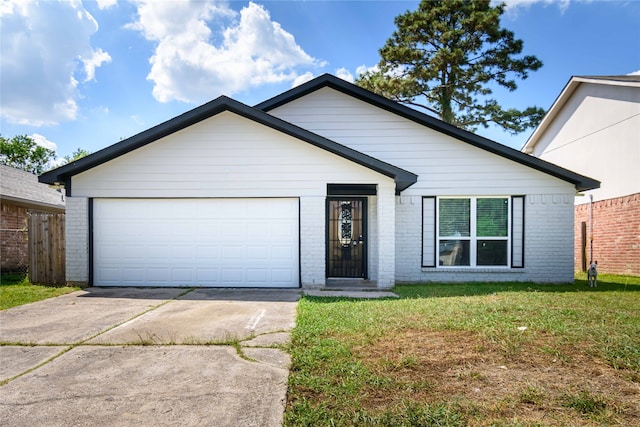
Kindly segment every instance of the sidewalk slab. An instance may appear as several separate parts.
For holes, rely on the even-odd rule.
[[[68,347],[62,346],[30,346],[26,347],[16,346],[0,346],[0,381],[6,380],[35,367],[61,352]]]
[[[234,348],[227,346],[79,346],[38,369],[14,380],[0,388],[0,417],[5,425],[54,425],[77,426],[100,425],[181,426],[198,425],[225,426],[281,426],[285,402],[288,370],[277,365],[283,361],[275,355],[270,355],[271,363],[250,362],[239,357]]]
[[[90,288],[57,297],[0,311],[0,341],[7,343],[36,344],[70,344],[83,341],[112,326],[125,321],[186,291],[185,289],[171,288]]]

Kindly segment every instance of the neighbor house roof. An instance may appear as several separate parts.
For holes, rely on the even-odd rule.
[[[64,197],[62,193],[44,184],[38,182],[38,177],[31,173],[5,165],[0,165],[0,198],[4,200],[11,201],[31,209],[42,209],[60,211],[64,211],[65,207]]]
[[[52,184],[57,182],[65,184],[69,195],[70,177],[90,169],[197,123],[225,111],[231,112],[301,140],[390,177],[395,180],[397,191],[402,191],[417,181],[417,175],[362,153],[313,133],[261,111],[224,96],[222,96],[212,101],[138,134],[81,159],[45,173],[39,177],[40,181]]]
[[[257,105],[256,108],[267,112],[304,96],[325,87],[328,87],[420,124],[484,150],[564,180],[574,185],[577,191],[584,191],[600,187],[599,181],[576,173],[522,152],[454,126],[416,110],[383,97],[329,74],[325,74]]]
[[[521,150],[526,153],[532,153],[542,136],[581,84],[592,84],[631,87],[640,88],[640,75],[614,75],[612,76],[573,76],[565,86],[548,111]]]

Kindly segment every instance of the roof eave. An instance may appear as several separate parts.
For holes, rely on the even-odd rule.
[[[65,211],[65,204],[56,204],[44,202],[30,200],[12,196],[2,195],[1,199],[4,201],[9,202],[23,206],[29,209],[43,210],[61,212]],[[61,198],[62,200],[62,193]]]

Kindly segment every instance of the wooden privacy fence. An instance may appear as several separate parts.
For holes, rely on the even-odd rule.
[[[29,214],[28,227],[29,269],[29,278],[31,283],[49,285],[62,285],[66,284],[65,275],[65,214],[58,213],[32,212]]]

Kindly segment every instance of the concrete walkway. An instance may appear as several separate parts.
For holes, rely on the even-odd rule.
[[[166,425],[255,426],[281,426],[286,395],[289,355],[278,347],[289,342],[289,334],[294,325],[299,290],[153,289],[89,289],[0,312],[0,382],[0,419],[3,425],[28,426],[162,426]]]
[[[387,291],[359,290],[358,289],[348,290],[343,289],[337,290],[332,290],[307,290],[303,291],[304,295],[316,297],[329,297],[344,298],[367,299],[392,298],[399,298],[399,296],[393,292]]]

